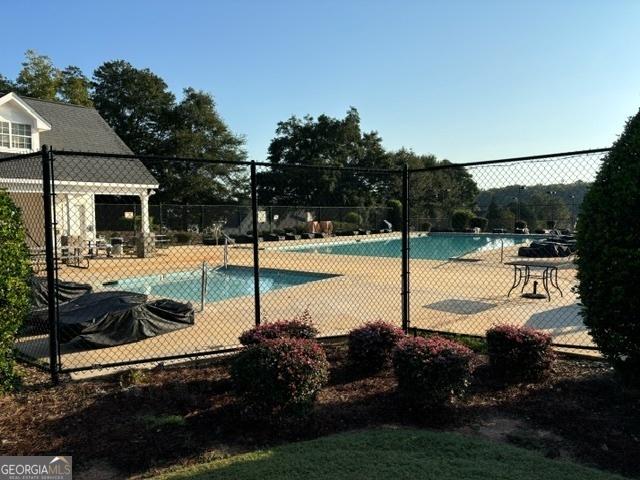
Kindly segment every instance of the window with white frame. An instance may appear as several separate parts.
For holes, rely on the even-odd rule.
[[[10,148],[10,123],[8,122],[0,122],[0,147]]]
[[[11,123],[11,148],[18,149],[31,149],[32,145],[31,132],[31,125],[26,124]]]
[[[5,148],[25,150],[30,150],[32,147],[32,138],[31,125],[27,124],[23,124],[6,122],[0,122],[0,148],[4,147]]]

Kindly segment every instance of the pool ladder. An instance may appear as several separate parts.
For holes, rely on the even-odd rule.
[[[208,273],[209,269],[206,260],[202,262],[201,273],[201,284],[200,307],[200,312],[204,311],[206,300],[208,288]],[[213,271],[217,271],[222,268],[227,269],[228,267],[228,240],[225,235],[225,239],[223,253],[223,264],[217,266],[212,269]]]

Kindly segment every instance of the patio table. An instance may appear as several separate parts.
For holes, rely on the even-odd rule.
[[[516,260],[514,261],[505,262],[505,265],[513,266],[514,270],[514,274],[513,283],[507,295],[508,298],[512,291],[522,283],[521,293],[523,292],[531,277],[531,271],[535,269],[542,270],[541,278],[543,287],[549,302],[551,299],[549,284],[557,290],[562,297],[563,293],[558,284],[558,267],[571,263],[566,261],[561,262],[538,260]]]

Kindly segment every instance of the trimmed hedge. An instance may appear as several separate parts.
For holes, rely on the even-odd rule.
[[[469,221],[470,228],[478,228],[482,231],[486,230],[488,223],[488,219],[483,217],[474,217]]]
[[[437,336],[427,337],[408,337],[401,340],[394,351],[393,358],[394,371],[398,384],[398,393],[414,406],[441,406],[451,401],[453,397],[462,395],[467,387],[470,375],[470,361],[473,354],[470,349],[454,341]]]
[[[640,269],[640,171],[640,111],[626,123],[625,129],[603,161],[601,168],[584,199],[578,219],[577,232],[579,294],[585,324],[600,350],[627,382],[640,385],[640,296],[638,292],[638,273]]]
[[[453,212],[451,219],[451,224],[452,228],[456,231],[464,231],[468,228],[471,221],[475,216],[473,212],[469,210],[465,209],[458,209]]]
[[[28,281],[31,274],[28,250],[25,241],[25,233],[20,211],[6,192],[0,190],[0,392],[7,392],[14,389],[19,380],[15,370],[14,346],[15,336],[29,311],[31,294]]]
[[[307,311],[299,317],[293,320],[268,323],[260,325],[242,333],[239,339],[241,344],[247,346],[278,338],[314,339],[320,332],[313,325],[310,320]]]
[[[250,412],[258,414],[289,413],[304,413],[312,406],[318,392],[327,382],[329,366],[324,350],[315,341],[306,339],[278,338],[257,343],[242,350],[233,361],[231,368],[231,374],[235,389],[246,403]]]
[[[537,381],[544,377],[548,372],[552,364],[554,357],[551,347],[552,335],[526,327],[518,327],[510,325],[499,325],[488,330],[486,334],[487,346],[490,364],[495,373],[503,379],[510,381]]]
[[[355,212],[352,211],[347,213],[344,218],[344,222],[349,224],[353,224],[358,226],[362,225],[363,221],[363,217],[359,213]]]
[[[354,369],[364,372],[376,372],[381,370],[388,362],[391,358],[393,350],[400,339],[404,337],[404,332],[398,327],[382,321],[376,321],[367,323],[361,327],[355,329],[350,332],[348,336],[348,359],[349,363]]]
[[[519,220],[515,222],[514,225],[516,229],[523,229],[527,228],[527,222],[522,220]]]

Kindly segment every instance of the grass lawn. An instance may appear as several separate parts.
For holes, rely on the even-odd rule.
[[[175,471],[156,479],[196,479],[200,480],[249,479],[328,479],[332,480],[386,478],[395,480],[416,478],[446,480],[473,479],[492,480],[561,479],[565,480],[618,479],[622,477],[570,463],[548,459],[537,453],[508,445],[490,442],[457,434],[404,428],[400,429],[385,428],[328,436],[314,440],[289,444],[270,449],[235,456]]]

